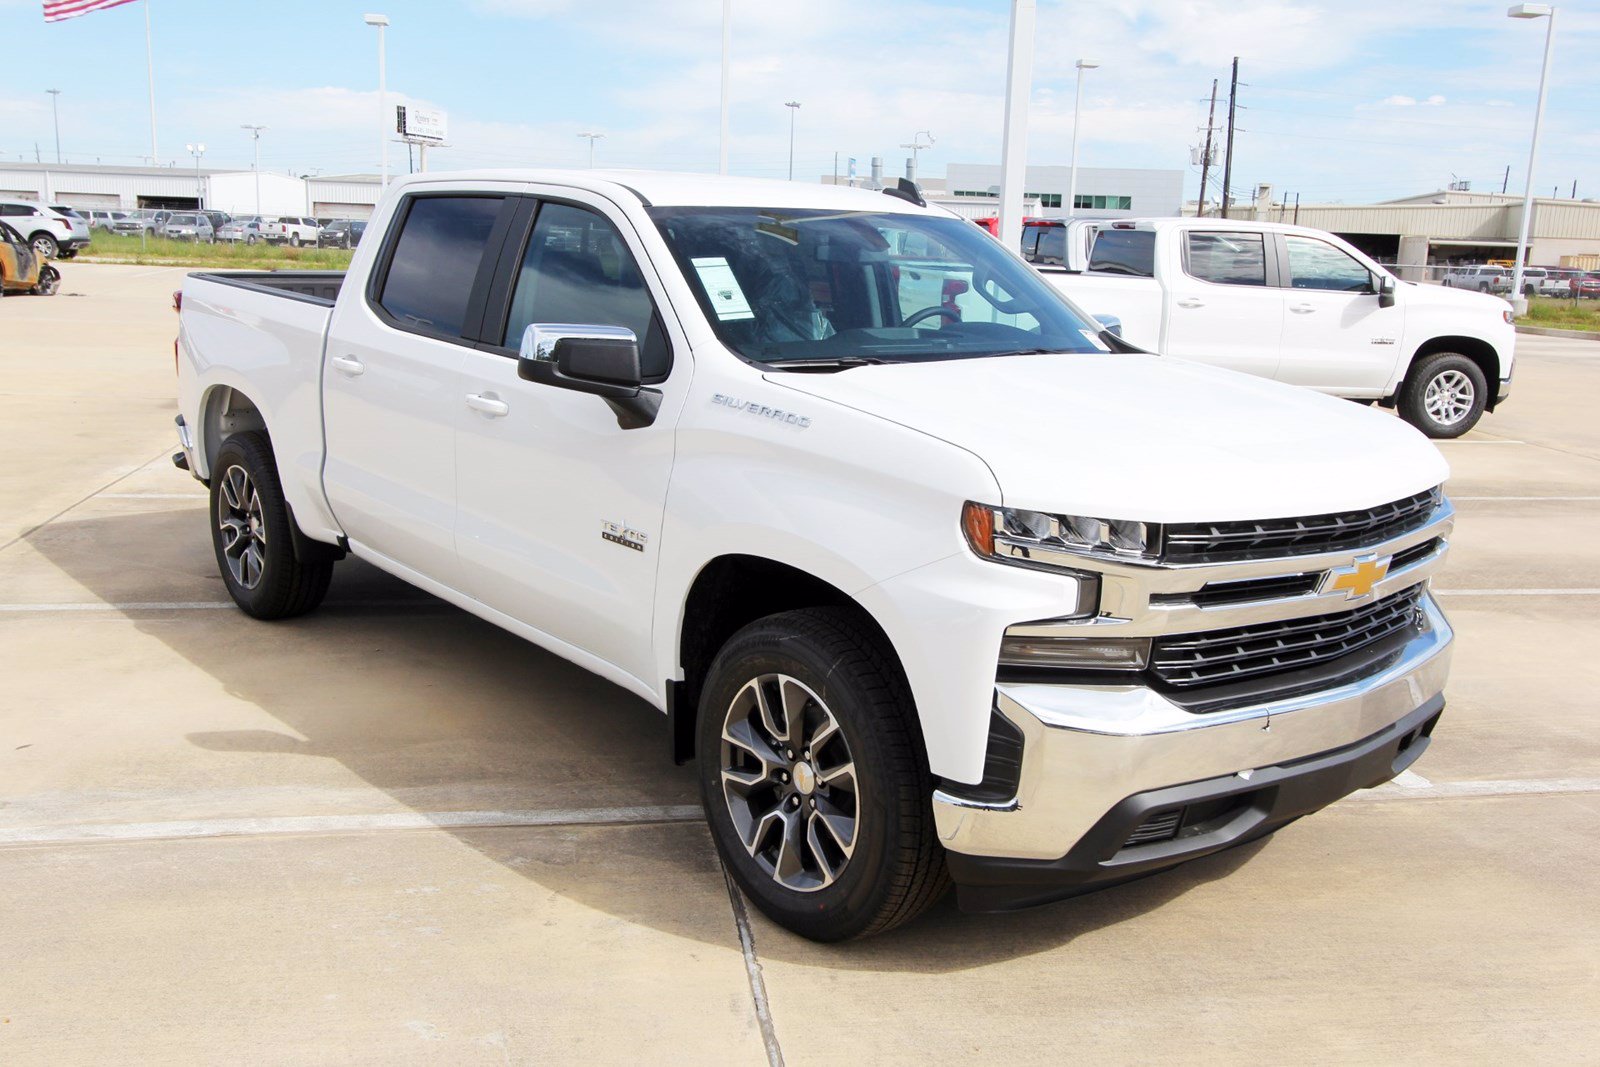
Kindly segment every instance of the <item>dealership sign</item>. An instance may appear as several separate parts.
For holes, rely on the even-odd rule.
[[[419,142],[436,143],[446,140],[447,126],[447,117],[443,110],[401,105],[396,108],[397,119],[395,128],[402,138]]]

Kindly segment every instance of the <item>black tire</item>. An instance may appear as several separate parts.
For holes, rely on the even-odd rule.
[[[294,531],[269,442],[264,432],[249,431],[230,436],[220,447],[211,468],[210,519],[213,543],[219,570],[230,595],[243,611],[258,619],[284,619],[315,609],[327,592],[334,559],[313,545],[297,560],[294,545]],[[249,540],[258,527],[261,536],[255,539],[254,566],[242,565],[242,577],[230,563],[229,539],[224,533],[223,518],[240,510],[229,505],[229,491],[237,486],[235,471],[243,473],[245,488],[253,488],[254,507],[247,491],[238,502],[253,513],[246,533],[237,535],[239,540]]]
[[[59,251],[59,244],[51,234],[42,231],[31,235],[30,244],[38,255],[47,259],[56,257]]]
[[[289,244],[293,247],[298,248],[301,243],[300,237],[296,234],[292,234],[289,239]]]
[[[909,689],[883,642],[850,612],[835,607],[788,611],[759,620],[737,632],[718,653],[706,677],[699,712],[697,751],[702,797],[715,844],[726,868],[749,899],[772,920],[802,936],[825,943],[880,933],[918,916],[941,897],[950,884],[931,809],[932,783]],[[838,733],[827,742],[797,741],[795,747],[817,743],[817,751],[796,752],[782,786],[768,776],[776,809],[792,802],[801,825],[814,827],[831,803],[849,801],[854,847],[819,886],[805,889],[784,885],[756,854],[771,837],[755,831],[753,851],[734,821],[733,804],[722,788],[725,758],[724,727],[733,710],[755,680],[778,675],[793,679],[821,701],[821,714],[838,723]],[[829,779],[845,757],[855,767],[848,790],[842,790]],[[802,719],[814,723],[818,705],[807,701]],[[804,855],[815,861],[818,849],[810,845]],[[782,841],[784,824],[773,827]]]
[[[1482,370],[1475,361],[1459,353],[1440,352],[1424,357],[1413,366],[1400,392],[1398,407],[1402,418],[1434,439],[1452,439],[1463,435],[1475,426],[1483,414],[1488,396],[1488,384]],[[1429,411],[1428,390],[1436,382],[1460,382],[1463,378],[1470,389],[1470,401],[1461,417],[1441,419]]]
[[[38,283],[30,290],[32,295],[41,296],[53,296],[58,292],[60,283],[60,274],[56,269],[48,265],[43,265],[40,270]]]

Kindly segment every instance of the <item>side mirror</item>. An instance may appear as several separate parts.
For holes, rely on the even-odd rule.
[[[1379,308],[1389,308],[1396,305],[1396,283],[1392,277],[1380,276],[1378,285]]]
[[[1104,331],[1118,337],[1122,336],[1123,322],[1118,316],[1110,315],[1095,315],[1094,318]]]
[[[614,400],[629,400],[640,396],[642,381],[637,340],[632,331],[616,326],[569,324],[529,324],[524,331],[519,352],[518,375],[524,380],[587,393]]]

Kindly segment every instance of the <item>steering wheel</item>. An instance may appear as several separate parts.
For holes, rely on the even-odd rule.
[[[993,270],[988,265],[975,267],[972,289],[1001,313],[1014,314],[1022,312],[1026,309],[1022,298],[1002,299],[989,292],[988,283],[993,280]]]
[[[901,326],[910,327],[932,316],[941,316],[957,323],[963,321],[959,311],[946,305],[938,305],[921,309],[903,318]]]

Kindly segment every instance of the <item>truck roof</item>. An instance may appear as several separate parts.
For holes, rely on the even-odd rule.
[[[650,206],[721,206],[866,211],[890,213],[949,214],[937,207],[922,208],[906,200],[874,190],[779,180],[644,170],[583,170],[536,168],[508,168],[415,174],[396,179],[392,185],[412,185],[467,181],[522,182],[557,185],[604,193],[614,197],[632,195]]]
[[[1119,218],[1112,220],[1100,220],[1102,230],[1123,229],[1157,230],[1180,228],[1199,228],[1211,231],[1236,231],[1288,233],[1318,235],[1325,232],[1312,228],[1281,222],[1228,219],[1209,216],[1200,217],[1184,216],[1176,217]]]

